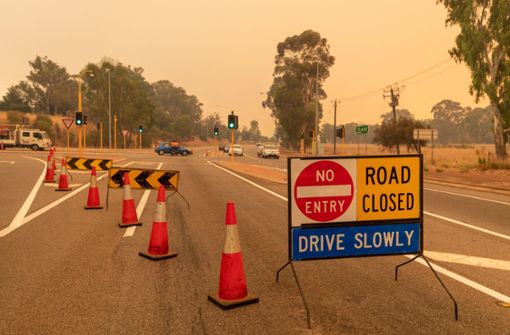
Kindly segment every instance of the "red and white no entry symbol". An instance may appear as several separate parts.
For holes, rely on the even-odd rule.
[[[347,211],[354,197],[354,187],[352,178],[347,170],[341,165],[332,161],[318,161],[304,168],[297,178],[294,187],[294,198],[299,209],[305,216],[314,221],[325,222],[334,220],[338,218]]]

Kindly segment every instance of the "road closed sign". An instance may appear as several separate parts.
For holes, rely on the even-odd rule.
[[[297,260],[419,253],[422,249],[422,211],[422,155],[404,155],[400,156],[328,157],[320,158],[288,158],[289,200],[289,259]]]

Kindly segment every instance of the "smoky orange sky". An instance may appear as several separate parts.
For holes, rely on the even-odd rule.
[[[339,99],[337,124],[352,122],[376,124],[380,122],[380,116],[391,109],[382,96],[384,86],[397,83],[401,86],[400,108],[408,109],[418,119],[431,118],[431,106],[445,98],[458,101],[464,106],[476,106],[474,99],[469,93],[470,73],[464,64],[456,65],[449,57],[448,50],[452,47],[459,28],[445,27],[446,10],[434,0],[319,0],[315,1],[293,0],[215,0],[185,1],[157,0],[137,1],[3,0],[0,4],[1,57],[0,68],[0,96],[4,95],[8,87],[24,80],[29,71],[28,61],[37,55],[46,56],[67,69],[70,74],[76,73],[88,62],[98,63],[105,55],[125,64],[145,68],[144,76],[150,82],[167,79],[196,97],[204,104],[204,114],[218,113],[223,119],[232,109],[238,114],[241,126],[249,126],[251,120],[257,120],[264,135],[273,135],[274,121],[261,105],[271,84],[277,44],[288,37],[312,28],[328,40],[331,54],[337,59],[324,86],[329,98],[323,101],[325,113],[322,122],[333,122],[332,100]],[[479,106],[488,105],[484,100]]]

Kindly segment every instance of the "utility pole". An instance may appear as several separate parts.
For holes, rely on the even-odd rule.
[[[397,119],[396,112],[396,108],[399,104],[399,88],[398,86],[392,87],[394,86],[388,86],[388,87],[384,89],[383,98],[383,99],[390,98],[389,106],[392,107],[393,115],[393,120],[395,128],[396,131],[396,127]],[[397,141],[396,147],[398,156],[399,155],[400,155],[399,145]]]
[[[337,100],[334,100],[334,121],[333,138],[333,145],[334,143],[333,150],[333,154],[336,155],[336,128],[337,110]]]
[[[314,136],[315,144],[315,155],[318,156],[319,152],[318,147],[319,149],[318,140],[318,121],[319,123],[318,117],[319,97],[319,66],[318,62],[317,60],[316,75],[316,94],[315,115],[315,132]]]

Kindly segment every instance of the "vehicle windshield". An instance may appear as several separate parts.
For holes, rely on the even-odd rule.
[[[234,148],[239,148],[239,149],[243,147],[240,145],[234,145]]]

